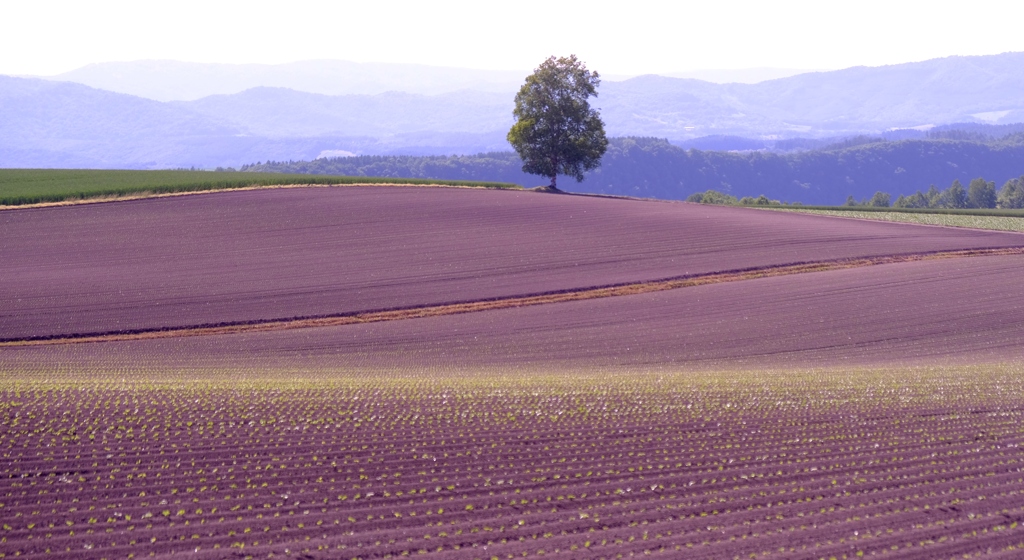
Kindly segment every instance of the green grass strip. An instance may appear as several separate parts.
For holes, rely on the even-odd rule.
[[[869,211],[821,209],[790,207],[760,207],[765,209],[842,217],[866,219],[883,221],[991,230],[1024,232],[1024,216],[1019,212],[1013,215],[987,215],[960,213],[906,212],[887,211],[883,209]]]
[[[849,213],[869,214],[874,213],[896,213],[909,214],[989,216],[994,217],[1024,217],[1024,209],[1006,209],[972,208],[957,209],[947,208],[906,208],[857,206],[785,206],[743,205],[748,207],[804,211],[821,211],[834,212],[838,215]]]
[[[296,184],[323,185],[367,184],[447,185],[501,189],[517,189],[522,187],[510,183],[392,178],[263,173],[253,172],[223,172],[176,170],[91,170],[66,169],[0,169],[0,207],[95,198],[134,195],[145,193],[157,194]]]

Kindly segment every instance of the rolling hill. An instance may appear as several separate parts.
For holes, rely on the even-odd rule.
[[[0,291],[11,295],[0,317],[0,339],[11,340],[152,332],[227,325],[247,325],[518,298],[818,262],[1024,247],[1024,235],[896,224],[703,205],[550,195],[529,192],[403,187],[338,187],[229,192],[77,206],[0,211],[0,226],[8,242],[0,251],[9,274],[0,279]],[[852,277],[868,283],[887,277],[823,271],[806,277]],[[785,314],[790,297],[771,297],[773,314]],[[1022,262],[1020,256],[985,260],[1014,268]],[[890,264],[898,270],[931,270],[938,265]],[[716,287],[671,290],[675,294],[731,289]],[[605,305],[587,301],[569,306],[586,310]],[[855,297],[844,312],[862,316]],[[670,296],[650,295],[640,299],[657,301]]]
[[[0,211],[1,294],[0,341],[0,410],[4,419],[0,489],[5,497],[2,553],[17,557],[142,556],[217,560],[238,555],[313,558],[415,556],[435,558],[656,556],[669,558],[802,557],[1016,558],[1023,538],[1023,450],[1024,235],[811,216],[744,208],[509,191],[396,187],[305,187]],[[237,321],[246,329],[173,329],[173,325]],[[691,274],[655,291],[640,290],[647,279]],[[262,323],[262,318],[317,313],[321,320]],[[326,321],[347,310],[366,310],[345,324]],[[67,338],[92,329],[112,329],[105,337]],[[547,299],[516,299],[539,289]],[[400,315],[372,312],[399,305]]]

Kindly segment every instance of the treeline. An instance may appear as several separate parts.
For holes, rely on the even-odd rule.
[[[424,178],[452,180],[493,181],[526,185],[543,182],[539,177],[527,175],[521,171],[522,164],[517,155],[512,151],[477,154],[469,156],[359,156],[317,159],[312,161],[268,162],[242,166],[240,171],[252,171],[354,176]]]
[[[764,195],[756,197],[746,197],[740,198],[713,190],[709,190],[703,193],[695,193],[686,198],[687,202],[707,204],[730,205],[757,206],[778,206],[789,205],[802,206],[802,203],[798,202],[787,203],[778,200],[770,199]]]
[[[851,192],[856,200],[871,199],[876,192],[904,192],[919,185],[948,184],[955,180],[968,183],[973,177],[987,176],[1001,183],[1024,172],[1024,133],[1015,133],[996,140],[923,139],[894,141],[859,139],[822,149],[783,154],[763,151],[735,152],[685,150],[663,139],[634,137],[612,138],[600,168],[589,174],[583,183],[561,178],[558,183],[571,191],[682,200],[697,192],[716,191],[739,198],[764,194],[769,200],[798,201],[811,205],[840,205]],[[520,161],[513,152],[499,152],[465,156],[364,156],[297,162],[268,162],[244,166],[241,170],[252,171],[511,182],[526,186],[542,184],[544,179],[522,173]]]
[[[1024,175],[1009,180],[997,191],[995,182],[980,177],[971,181],[966,189],[959,180],[954,180],[949,188],[940,191],[934,184],[925,192],[919,190],[911,195],[900,195],[891,205],[896,208],[949,209],[1024,209]],[[889,207],[892,195],[878,191],[871,198],[857,202],[852,195],[848,197],[845,206]]]

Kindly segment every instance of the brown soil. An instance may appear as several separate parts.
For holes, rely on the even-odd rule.
[[[814,272],[822,272],[870,266],[968,257],[1020,255],[1024,254],[1024,248],[1003,248],[939,252],[923,254],[851,259],[761,268],[752,270],[710,274],[652,282],[644,282],[539,295],[382,311],[338,316],[176,329],[166,329],[136,332],[2,341],[0,347],[139,340],[243,333],[336,326],[441,316],[611,297],[642,294],[688,287]]]
[[[689,204],[670,204],[571,196],[546,196],[520,191],[357,187],[338,189],[297,188],[221,193],[0,213],[0,262],[4,263],[0,289],[5,304],[0,316],[0,340],[78,337],[88,334],[131,333],[332,317],[558,294],[829,261],[1024,246],[1022,234],[957,230]]]

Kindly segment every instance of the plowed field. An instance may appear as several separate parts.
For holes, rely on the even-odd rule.
[[[1024,256],[994,256],[905,263],[741,281],[644,294],[409,320],[216,336],[205,336],[117,342],[0,348],[9,363],[45,365],[58,357],[62,363],[92,368],[139,365],[182,368],[297,367],[314,369],[361,368],[375,371],[433,369],[473,371],[512,364],[553,368],[631,366],[654,369],[879,364],[964,363],[1024,360],[1024,290],[1014,289],[1024,277]]]
[[[59,208],[0,211],[0,299],[0,340],[168,328],[318,316],[507,297],[791,263],[869,256],[1024,245],[1024,235],[934,228],[709,206],[546,195],[536,193],[437,189],[352,187],[332,189],[297,189],[226,193]]]
[[[315,379],[244,371],[198,376],[150,375],[133,372],[103,376],[0,379],[3,420],[0,473],[0,554],[27,558],[232,557],[383,558],[412,554],[434,558],[614,558],[654,554],[669,558],[959,558],[983,554],[1018,558],[1023,546],[1024,391],[1020,368],[944,369],[777,371],[670,375],[630,374],[533,377],[514,370],[507,375],[454,379],[427,374],[401,379],[360,379],[337,374]]]
[[[0,558],[385,558],[412,555],[434,558],[621,558],[653,554],[666,558],[1018,558],[1024,555],[1024,290],[1024,254],[964,255],[877,264],[892,255],[1024,246],[1024,236],[703,206],[507,192],[353,188],[233,193],[0,213],[0,339],[27,339],[402,309],[856,257],[880,257],[862,266],[778,276],[738,275],[732,281],[627,295],[359,324],[100,342],[23,340],[0,345]]]

